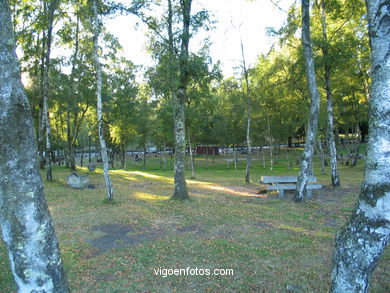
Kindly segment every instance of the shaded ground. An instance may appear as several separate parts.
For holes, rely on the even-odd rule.
[[[199,237],[207,239],[232,239],[234,236],[234,230],[235,226],[227,225],[221,225],[216,227],[211,231],[207,231],[200,226],[195,224],[180,226],[180,218],[170,217],[156,220],[152,225],[143,227],[137,227],[133,225],[115,224],[108,224],[92,226],[91,231],[101,232],[102,236],[92,239],[87,239],[87,241],[96,251],[91,255],[95,256],[103,253],[109,250],[135,246],[141,243],[148,242],[152,242],[166,238],[188,233],[196,234]],[[351,185],[338,188],[334,188],[331,186],[325,186],[320,190],[316,191],[314,197],[310,200],[312,205],[320,204],[320,208],[314,210],[318,215],[325,216],[325,226],[333,228],[339,228],[340,222],[336,220],[336,215],[341,212],[334,207],[341,206],[343,196],[350,193],[359,193],[359,187]],[[264,193],[259,194],[259,188],[255,186],[246,187],[244,186],[227,186],[209,185],[205,189],[215,190],[219,192],[224,192],[236,196],[242,196],[251,198],[246,202],[257,202],[259,205],[264,199],[273,200],[292,200],[293,191],[286,192],[286,196],[282,199],[277,197],[277,193]],[[240,227],[244,229],[274,229],[289,230],[285,228],[276,226],[266,221],[256,221],[245,227]],[[146,182],[142,184],[133,184],[131,188],[145,188],[154,184],[153,182]],[[334,204],[331,209],[327,209],[324,204],[328,204],[331,202]]]

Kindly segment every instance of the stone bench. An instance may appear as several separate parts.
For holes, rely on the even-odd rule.
[[[67,178],[67,185],[72,188],[79,189],[87,188],[88,187],[89,179],[88,175],[84,176],[79,176],[75,173],[71,173]]]
[[[298,177],[296,176],[262,176],[259,182],[261,184],[266,185],[266,190],[278,190],[278,197],[284,197],[284,190],[295,190]],[[317,178],[314,176],[309,176],[308,183],[306,186],[307,197],[309,198],[312,197],[312,189],[321,189],[323,185],[317,184],[313,184],[317,182]]]

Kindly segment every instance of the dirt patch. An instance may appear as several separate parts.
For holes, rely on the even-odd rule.
[[[133,226],[117,224],[109,224],[105,225],[95,226],[91,230],[101,232],[106,235],[93,239],[86,241],[89,243],[97,250],[96,254],[100,254],[111,249],[132,246],[148,241],[157,239],[158,238],[164,236],[164,232],[158,229],[151,229],[143,230],[135,229]]]
[[[204,232],[204,229],[196,225],[188,225],[190,226],[185,226],[177,228],[177,232],[180,233],[189,233],[200,234]]]

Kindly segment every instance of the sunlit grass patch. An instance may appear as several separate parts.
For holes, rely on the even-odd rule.
[[[141,192],[135,192],[134,195],[134,197],[141,200],[152,201],[158,201],[167,200],[170,198],[169,196],[159,195],[149,193]]]

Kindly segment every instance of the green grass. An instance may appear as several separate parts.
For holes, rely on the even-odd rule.
[[[117,169],[111,172],[114,188],[115,204],[104,204],[105,190],[101,169],[90,175],[90,182],[96,185],[96,189],[75,190],[65,187],[65,179],[69,172],[65,167],[54,167],[54,182],[45,182],[45,188],[69,282],[73,292],[284,292],[287,285],[301,286],[303,292],[328,292],[330,283],[331,259],[333,250],[335,233],[348,219],[355,203],[363,176],[363,164],[353,167],[340,166],[342,187],[333,193],[327,188],[317,192],[317,197],[302,204],[296,204],[289,200],[280,200],[273,194],[263,198],[255,196],[258,188],[257,182],[261,175],[296,175],[298,171],[294,154],[289,154],[294,164],[291,170],[287,168],[286,154],[281,153],[272,171],[268,167],[264,170],[258,154],[251,170],[251,185],[244,184],[245,162],[239,161],[238,170],[234,170],[232,163],[227,170],[225,157],[214,156],[214,165],[210,159],[208,170],[203,157],[196,157],[196,178],[188,181],[190,200],[182,202],[168,200],[173,191],[173,171],[169,168],[162,170],[159,158],[149,157],[145,167],[140,163],[129,160],[126,170]],[[186,269],[187,267],[209,269],[234,269],[234,276],[156,276],[153,270],[161,268],[174,269]],[[390,254],[387,248],[372,278],[371,292],[390,292]],[[100,251],[92,241],[108,235],[96,226],[111,225],[118,227],[130,227],[125,237],[112,234],[110,240],[118,246]],[[12,277],[8,269],[0,269],[0,292],[15,292]],[[0,268],[8,268],[8,258],[4,244],[0,243]],[[329,185],[329,175],[320,175],[319,162],[315,160],[315,173],[322,184]],[[85,169],[81,168],[79,174],[86,173]]]

